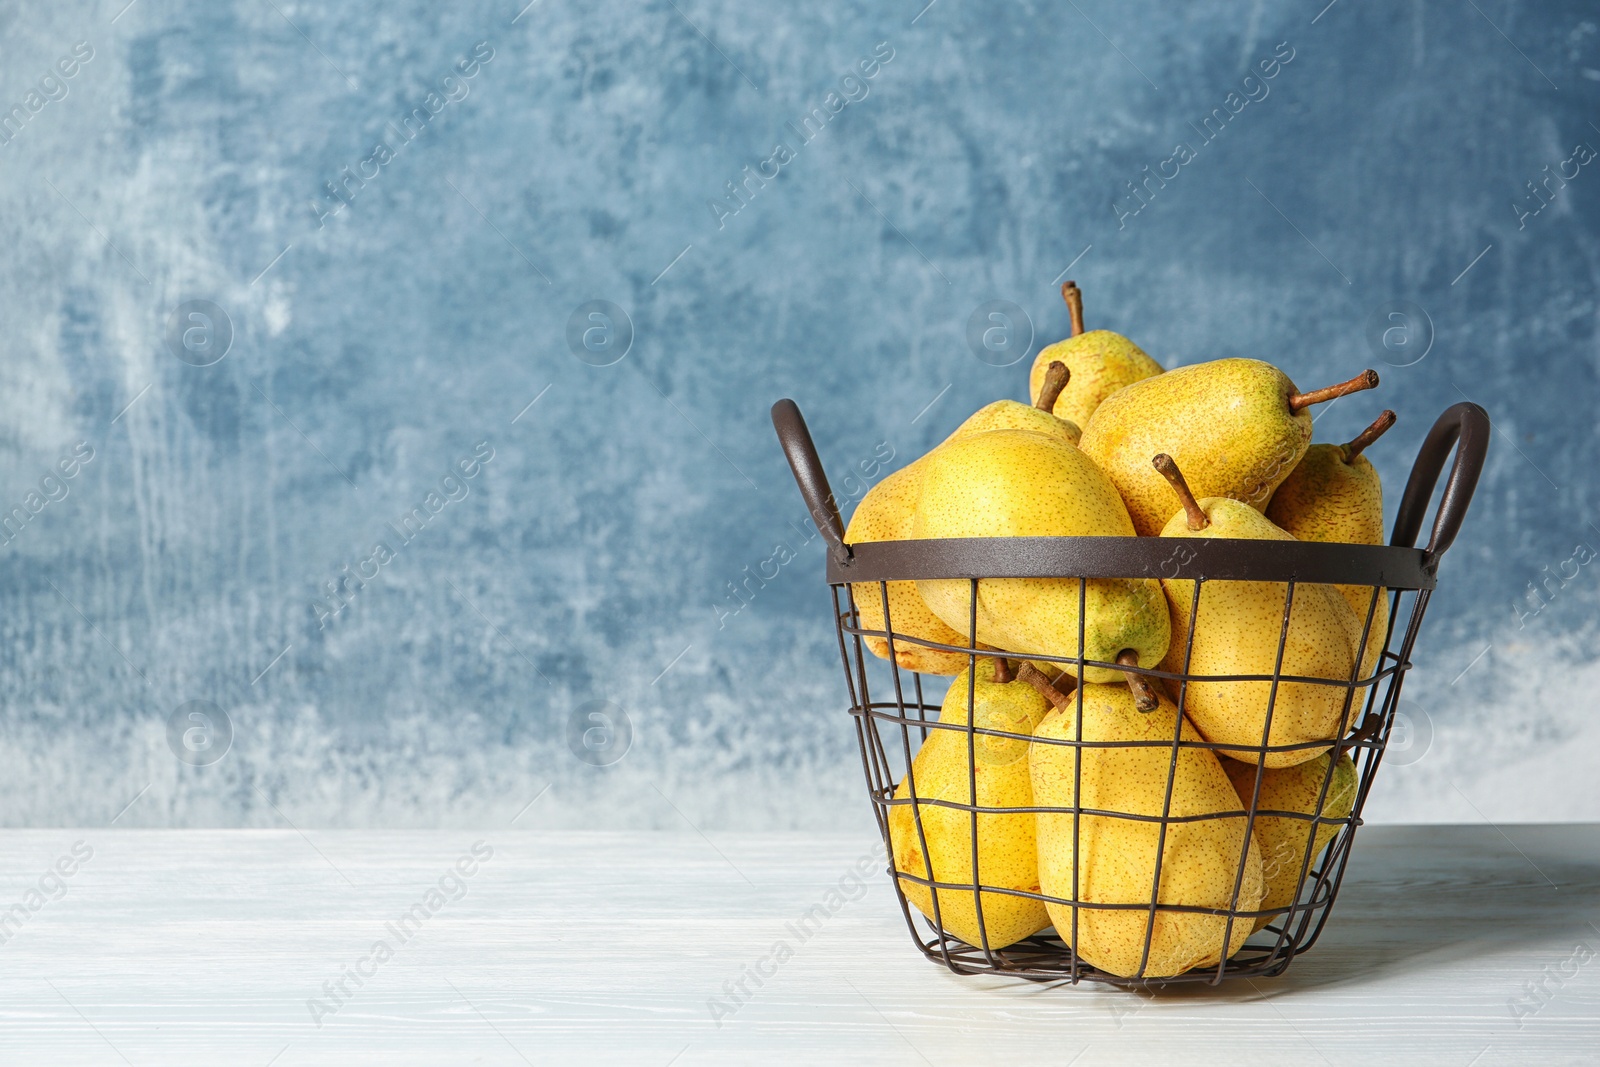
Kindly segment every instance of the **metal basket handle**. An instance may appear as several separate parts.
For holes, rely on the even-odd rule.
[[[844,528],[837,505],[809,430],[797,405],[790,398],[776,401],[771,410],[772,422],[794,477],[813,521],[829,544],[831,553],[840,565],[848,564],[852,553],[843,540]]]
[[[1399,507],[1391,543],[1398,547],[1413,547],[1420,530],[1427,506],[1446,458],[1455,447],[1455,459],[1435,517],[1429,542],[1425,550],[1427,568],[1432,572],[1457,535],[1467,512],[1484,464],[1492,430],[1487,412],[1476,403],[1462,402],[1450,407],[1439,416],[1420,449]]]

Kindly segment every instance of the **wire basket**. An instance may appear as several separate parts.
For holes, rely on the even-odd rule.
[[[1368,793],[1393,729],[1401,687],[1443,554],[1456,537],[1481,472],[1490,436],[1488,414],[1474,403],[1455,404],[1439,417],[1422,446],[1402,498],[1390,546],[1210,538],[1120,537],[1015,537],[845,543],[843,524],[805,421],[791,400],[773,405],[773,423],[809,511],[828,546],[826,576],[868,791],[889,858],[887,869],[911,935],[925,956],[959,974],[995,973],[1039,981],[1094,981],[1138,987],[1280,974],[1316,941],[1332,909]],[[1191,582],[1193,621],[1208,583],[1281,583],[1285,605],[1271,673],[1221,675],[1189,672],[1197,624],[1186,627],[1181,670],[1162,670],[1084,657],[1084,604],[1096,580],[1152,578]],[[1098,704],[1087,708],[1082,684],[1055,701],[1067,736],[1047,738],[974,720],[974,685],[962,682],[967,713],[940,717],[939,679],[901,665],[909,650],[943,653],[976,677],[980,659],[1058,668],[1069,683],[1096,667],[1128,676],[1130,688],[1158,686],[1173,703],[1170,736],[1132,741],[1090,739]],[[972,634],[978,633],[979,581],[1015,578],[1075,581],[1079,601],[1077,649],[997,649],[970,638],[943,644],[896,630],[889,583],[954,579],[968,582]],[[1282,670],[1297,586],[1333,584],[1363,590],[1366,605],[1355,669],[1346,677],[1297,676]],[[1074,768],[1070,803],[978,804],[978,761],[996,746],[1025,749],[1031,761],[1053,752]],[[984,881],[990,867],[979,854],[991,820],[1032,816],[1038,835],[1050,830],[1071,871],[1045,887]],[[1257,744],[1208,742],[1178,713],[1209,684],[1266,686],[1266,721]],[[1228,893],[1220,899],[1186,900],[1177,859],[1164,882],[1161,864],[1199,832],[1238,842]],[[1212,759],[1206,751],[1243,760],[1237,804],[1185,815],[1173,801],[1181,762]],[[1326,687],[1343,700],[1343,714],[1326,735],[1289,744],[1271,743],[1272,716],[1293,686]],[[1165,794],[1158,809],[1085,793],[1084,767],[1114,754],[1147,769],[1165,764]],[[1275,808],[1262,801],[1267,772],[1247,767],[1301,758],[1309,750],[1329,754],[1313,803]],[[942,729],[966,744],[965,783],[950,795],[918,794],[914,761],[931,734]],[[990,937],[1001,919],[1042,905],[1054,922],[1018,939]],[[957,864],[933,862],[927,842],[936,811],[948,834],[954,812]],[[1413,548],[1442,468],[1454,447],[1455,457],[1425,549]],[[1353,798],[1330,804],[1334,759],[1354,760]],[[1211,954],[1186,966],[1178,948],[1210,935]],[[1251,887],[1274,880],[1291,888],[1272,906]],[[1280,845],[1265,865],[1259,843],[1271,827]],[[1098,876],[1107,863],[1131,868],[1109,882]],[[948,931],[966,915],[967,940]],[[897,861],[897,843],[919,863]],[[933,868],[966,867],[955,877]]]

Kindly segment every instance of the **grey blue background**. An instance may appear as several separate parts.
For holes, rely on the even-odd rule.
[[[992,299],[1025,309],[1039,345],[1065,335],[1060,279],[1082,284],[1090,326],[1123,330],[1168,367],[1232,354],[1274,360],[1305,388],[1378,367],[1383,388],[1322,410],[1317,436],[1340,441],[1391,406],[1400,425],[1371,450],[1395,502],[1421,437],[1440,410],[1466,396],[1490,408],[1498,433],[1469,524],[1448,558],[1408,686],[1412,755],[1386,763],[1368,817],[1465,821],[1600,817],[1595,775],[1599,566],[1568,563],[1536,614],[1526,591],[1600,538],[1595,481],[1600,164],[1584,165],[1536,216],[1527,186],[1600,136],[1600,18],[1589,4],[1470,0],[1213,3],[825,3],[794,7],[702,1],[316,5],[275,0],[10,4],[0,14],[6,109],[83,40],[95,55],[0,151],[0,503],[22,504],[53,463],[85,441],[95,456],[0,552],[0,821],[7,825],[693,827],[867,827],[869,820],[821,574],[822,556],[767,422],[773,399],[798,399],[835,478],[884,450],[907,463],[985,401],[1025,395],[1026,364],[991,366],[966,344],[968,316]],[[355,167],[483,41],[494,56],[336,215],[323,185]],[[232,748],[208,767],[180,763],[167,743],[167,720],[190,700],[212,701],[232,722]],[[176,308],[199,299],[224,309],[232,347],[210,367],[180,361],[165,337]],[[624,308],[635,336],[620,362],[578,358],[566,335],[575,308],[598,299]],[[494,456],[408,545],[387,530],[482,441]],[[1194,128],[1285,41],[1294,59],[1207,145]],[[882,44],[894,56],[808,144],[789,131]],[[621,708],[633,735],[596,767],[573,754],[593,701]],[[311,605],[381,539],[397,554],[330,622]],[[782,141],[794,157],[734,215],[709,206]],[[1136,216],[1126,188],[1182,142],[1197,154]],[[729,585],[761,569],[782,542],[797,553],[735,615]],[[1386,348],[1368,328],[1404,300],[1415,307]]]

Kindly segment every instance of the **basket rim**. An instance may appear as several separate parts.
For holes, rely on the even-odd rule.
[[[827,556],[826,579],[829,584],[912,580],[1018,578],[1150,579],[1287,582],[1370,586],[1401,590],[1433,590],[1438,558],[1418,548],[1340,543],[1219,538],[1181,538],[1122,536],[1034,536],[896,540],[849,543],[847,559]]]

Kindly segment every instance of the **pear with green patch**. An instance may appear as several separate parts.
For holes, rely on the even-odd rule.
[[[1041,407],[1031,407],[1009,399],[993,402],[972,415],[934,450],[881,480],[867,493],[854,512],[845,533],[845,543],[903,540],[912,536],[912,526],[921,489],[921,473],[930,455],[946,444],[971,434],[996,429],[1023,429],[1036,431],[1075,445],[1081,433],[1076,425],[1051,415],[1048,408],[1068,378],[1067,369],[1059,363],[1051,370]],[[953,675],[968,668],[968,655],[925,646],[909,638],[945,645],[966,645],[967,639],[929,610],[912,581],[890,581],[881,586],[877,583],[852,583],[851,589],[862,630],[885,632],[885,599],[895,635],[895,660],[903,668],[927,674]],[[889,658],[889,639],[884,635],[863,638],[869,650],[881,658]]]
[[[993,430],[949,441],[927,457],[922,469],[922,489],[912,533],[913,538],[989,538],[1045,536],[1131,536],[1134,532],[1125,507],[1110,481],[1081,450],[1057,438],[1022,430]],[[977,582],[976,641],[1024,657],[1078,657],[1079,629],[1082,623],[1084,657],[1102,664],[1083,668],[1089,681],[1118,682],[1124,654],[1131,654],[1135,667],[1154,668],[1166,651],[1170,630],[1168,610],[1155,579],[1089,579],[1084,588],[1081,620],[1079,580],[1072,578],[983,578]],[[953,630],[967,636],[972,622],[972,583],[965,579],[918,580],[917,587],[929,609]]]

